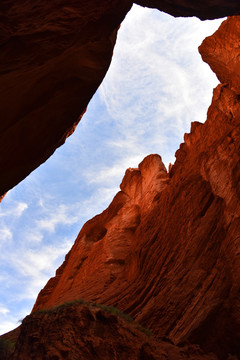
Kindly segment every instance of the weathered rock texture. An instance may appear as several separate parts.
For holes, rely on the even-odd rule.
[[[151,155],[144,159],[137,169],[128,169],[122,182],[120,191],[106,210],[85,224],[64,263],[40,293],[33,310],[48,308],[72,299],[82,298],[116,306],[133,317],[143,325],[152,329],[160,337],[168,336],[176,345],[188,341],[199,344],[206,351],[212,351],[221,359],[227,359],[229,354],[240,357],[240,183],[240,93],[234,78],[234,69],[239,70],[240,50],[235,34],[239,31],[240,19],[235,17],[227,20],[211,38],[204,41],[200,49],[205,61],[209,61],[210,65],[224,84],[220,84],[214,91],[213,98],[205,124],[192,123],[191,134],[185,134],[184,142],[176,154],[176,162],[168,174],[159,155]],[[226,39],[229,56],[225,55],[220,39]],[[232,35],[228,36],[228,29]]]
[[[240,62],[239,58],[240,50],[240,24],[239,17],[232,16],[227,20],[229,21],[224,21],[217,32],[211,36],[206,38],[203,42],[199,49],[201,54],[204,61],[208,63],[213,71],[217,76],[220,82],[224,84],[228,84],[228,87],[232,90],[237,94],[240,94]]]
[[[65,140],[74,130],[86,108],[91,98],[100,84],[110,64],[118,27],[131,7],[133,0],[51,0],[37,0],[33,1],[19,0],[1,0],[0,7],[0,116],[1,120],[0,129],[0,167],[1,171],[0,186],[0,201],[3,194],[14,186],[48,158]],[[204,19],[236,14],[240,14],[240,5],[238,0],[201,1],[179,0],[149,1],[137,2],[147,6],[153,6],[176,16],[190,16],[194,15]]]
[[[193,360],[216,360],[214,354],[204,355],[200,348],[196,346],[187,346],[179,348],[163,341],[157,341],[137,329],[134,323],[130,323],[113,314],[106,312],[99,308],[73,304],[74,305],[66,305],[54,310],[47,312],[33,314],[25,319],[21,327],[21,331],[14,354],[10,360],[24,360],[28,359],[41,360],[77,360],[81,359],[94,360],[99,359],[106,360],[110,360],[114,359],[119,360],[182,360],[186,359]]]

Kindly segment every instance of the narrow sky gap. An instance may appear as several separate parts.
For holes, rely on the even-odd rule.
[[[143,158],[150,153],[159,153],[167,167],[169,162],[174,162],[174,154],[183,140],[183,132],[189,132],[191,120],[205,122],[207,110],[211,102],[212,90],[218,82],[215,76],[207,65],[203,63],[197,49],[205,37],[212,34],[218,27],[222,20],[202,22],[196,18],[186,19],[181,18],[177,19],[158,11],[139,7],[135,5],[126,18],[120,29],[112,63],[103,83],[92,100],[87,111],[74,134],[67,140],[65,145],[57,150],[51,158],[6,195],[0,207],[0,335],[18,326],[17,322],[30,312],[38,293],[62,262],[81,228],[86,221],[107,207],[112,198],[119,189],[119,185],[127,167],[136,167]]]

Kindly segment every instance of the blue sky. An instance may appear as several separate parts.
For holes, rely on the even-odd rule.
[[[191,121],[205,121],[207,109],[211,102],[212,90],[218,82],[215,76],[207,65],[203,63],[197,49],[205,37],[212,34],[218,27],[222,20],[202,22],[196,18],[186,19],[180,18],[176,19],[159,11],[143,8],[135,5],[120,28],[111,66],[102,84],[90,103],[87,110],[75,132],[51,158],[6,195],[0,206],[0,334],[19,326],[18,321],[23,318],[30,312],[38,293],[62,262],[65,255],[71,247],[83,224],[89,219],[106,208],[117,191],[126,168],[135,167],[149,153],[160,153],[167,168],[169,162],[174,162],[174,154],[183,140],[184,133],[189,131]]]

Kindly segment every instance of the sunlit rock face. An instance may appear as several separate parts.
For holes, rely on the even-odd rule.
[[[26,1],[3,0],[0,5],[1,18],[0,23],[0,114],[1,118],[0,131],[0,167],[1,171],[0,186],[0,201],[2,195],[23,179],[32,171],[47,159],[65,140],[74,130],[85,110],[91,98],[100,84],[110,64],[117,33],[117,29],[134,2],[130,0],[101,0],[77,1],[55,0],[50,2],[46,0]],[[213,18],[240,13],[240,6],[239,1],[195,1],[185,0],[167,1],[148,0],[135,2],[143,5],[158,8],[176,16],[197,16],[201,18]]]
[[[209,64],[211,68],[216,74],[220,82],[228,85],[232,91],[240,96],[240,71],[239,50],[240,28],[240,17],[234,16],[225,21],[222,23],[218,31],[213,35],[205,39],[199,49],[202,56],[203,60]],[[228,108],[230,105],[225,104]]]
[[[46,287],[40,294],[36,304],[34,310],[58,304],[67,300],[78,298],[79,296],[93,300],[97,300],[106,291],[108,292],[110,288],[115,287],[116,281],[122,274],[126,267],[132,264],[136,259],[129,260],[129,254],[135,249],[136,243],[136,232],[142,222],[142,218],[148,215],[152,208],[155,198],[167,185],[168,179],[168,175],[159,155],[151,155],[140,164],[138,169],[128,169],[122,182],[121,187],[122,191],[117,194],[108,209],[85,224],[78,237],[70,253],[68,254],[64,263],[57,272],[57,276],[49,281]],[[135,266],[132,273],[135,277]]]
[[[240,175],[240,106],[238,89],[233,76],[234,68],[238,72],[240,57],[235,34],[239,28],[239,17],[228,19],[210,39],[205,40],[200,48],[203,58],[216,70],[220,80],[224,79],[224,84],[220,84],[214,91],[213,98],[205,124],[193,122],[190,134],[185,134],[184,142],[176,154],[176,161],[168,174],[158,155],[151,155],[144,159],[137,169],[128,169],[122,182],[120,191],[106,210],[85,224],[64,263],[40,293],[33,310],[47,308],[75,298],[83,298],[118,307],[132,316],[143,325],[152,329],[158,336],[170,338],[176,345],[186,341],[199,344],[207,352],[212,351],[221,359],[227,359],[229,353],[240,358],[240,235],[240,193],[239,189]],[[221,39],[230,27],[232,35],[228,37],[227,57],[221,45]]]
[[[168,13],[174,16],[196,16],[203,20],[206,19],[213,19],[233,15],[240,15],[240,4],[238,0],[230,0],[232,1],[224,0],[202,0],[198,1],[186,0],[180,0],[176,1],[168,0],[137,0],[133,2],[146,7],[155,8]]]

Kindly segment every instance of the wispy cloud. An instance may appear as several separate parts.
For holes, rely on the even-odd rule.
[[[58,247],[51,245],[46,245],[40,248],[34,250],[34,249],[25,250],[20,257],[13,256],[11,260],[14,265],[16,272],[25,279],[25,284],[26,288],[23,292],[18,294],[17,298],[18,300],[22,299],[27,298],[35,300],[40,288],[44,286],[49,278],[49,274],[54,275],[56,268],[57,264],[56,263],[59,258],[63,256],[68,252],[70,248],[72,243],[68,240],[64,240]]]
[[[3,245],[4,245],[5,241],[10,240],[12,239],[13,235],[11,231],[8,227],[4,226],[0,229],[0,246]]]
[[[16,328],[16,321],[15,319],[11,319],[11,314],[9,317],[10,310],[5,306],[0,303],[0,334],[4,332],[12,330],[15,326]]]
[[[207,109],[211,99],[212,89],[217,83],[216,77],[202,61],[196,49],[204,37],[215,30],[219,26],[220,21],[203,23],[196,19],[175,19],[159,12],[134,6],[134,11],[130,12],[120,30],[111,67],[100,90],[100,96],[105,105],[109,115],[115,121],[117,129],[110,141],[109,145],[123,148],[123,143],[130,154],[157,152],[163,155],[165,162],[170,158],[169,154],[171,150],[171,161],[173,161],[173,155],[182,139],[184,132],[189,130],[191,121],[205,121]]]
[[[130,155],[125,154],[125,156],[117,161],[114,165],[110,167],[106,166],[102,167],[97,173],[92,169],[85,173],[86,178],[87,178],[89,183],[94,184],[99,184],[100,186],[109,187],[114,186],[114,190],[116,187],[117,181],[119,181],[119,178],[122,178],[124,174],[126,169],[131,166],[136,166],[143,160],[144,153],[134,155]],[[120,148],[124,147],[124,153],[126,148],[120,141],[115,145]],[[123,140],[124,144],[126,142]]]
[[[3,307],[0,303],[0,313],[1,315],[5,315],[9,313],[9,309],[7,309],[4,305]]]
[[[14,320],[10,321],[12,320],[5,319],[0,316],[0,334],[2,334],[12,330],[17,327],[17,322]]]
[[[2,210],[4,209],[0,209],[0,217],[12,216],[13,217],[20,217],[23,213],[28,207],[27,203],[23,202],[15,202],[11,208],[9,208],[4,211]]]
[[[60,206],[53,207],[55,208],[50,210],[52,211],[45,211],[44,218],[40,219],[41,220],[36,220],[36,223],[38,230],[45,230],[51,232],[55,232],[56,227],[60,224],[63,225],[70,225],[77,222],[79,217],[70,215],[68,212],[69,209],[67,205],[63,204],[58,205]]]

